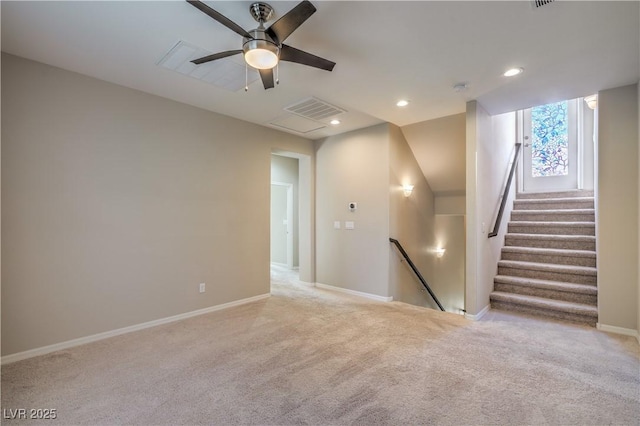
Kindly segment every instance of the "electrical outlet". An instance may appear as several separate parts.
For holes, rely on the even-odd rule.
[[[199,286],[199,291],[200,293],[204,293],[205,291],[205,285],[207,284],[203,283],[200,283]]]

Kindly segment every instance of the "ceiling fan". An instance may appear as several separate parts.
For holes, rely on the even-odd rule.
[[[190,61],[196,65],[242,53],[247,64],[259,71],[265,90],[274,87],[274,77],[273,68],[277,66],[279,61],[284,61],[297,63],[329,71],[333,70],[335,63],[325,59],[284,44],[285,39],[289,36],[317,10],[309,1],[304,0],[266,29],[263,25],[273,17],[273,8],[266,3],[259,2],[253,3],[250,7],[250,13],[259,24],[255,30],[247,31],[223,15],[199,0],[185,0],[190,4],[220,23],[243,37],[242,49],[220,52]]]

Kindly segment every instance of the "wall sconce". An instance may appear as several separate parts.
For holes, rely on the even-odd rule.
[[[406,184],[404,184],[402,189],[405,197],[409,197],[411,194],[414,188],[414,185]]]
[[[594,94],[583,98],[589,108],[592,110],[594,110],[597,106],[598,97],[597,94]]]
[[[437,248],[435,249],[436,257],[439,258],[443,257],[446,251],[444,248]]]

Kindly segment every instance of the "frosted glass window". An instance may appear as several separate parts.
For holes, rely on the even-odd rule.
[[[563,176],[569,174],[568,147],[569,143],[568,122],[568,101],[561,102],[538,106],[531,109],[532,139],[531,143],[532,167],[532,177]]]

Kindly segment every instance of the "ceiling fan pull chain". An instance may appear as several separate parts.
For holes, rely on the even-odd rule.
[[[248,92],[248,65],[245,61],[245,92]]]
[[[277,63],[276,66],[276,84],[279,85],[279,63]]]

